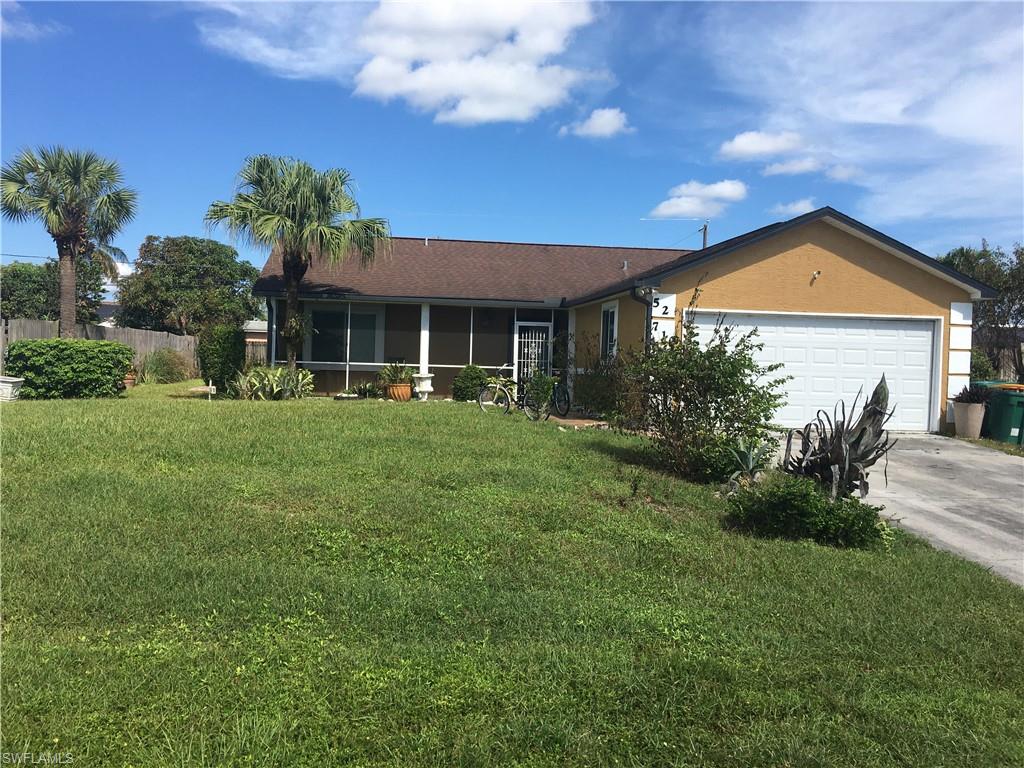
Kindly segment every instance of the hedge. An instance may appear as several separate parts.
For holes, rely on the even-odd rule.
[[[453,380],[452,393],[454,401],[476,401],[481,388],[487,383],[488,375],[484,369],[475,365],[467,365],[461,369]]]
[[[123,387],[123,381],[132,364],[134,352],[130,346],[117,342],[57,338],[51,339],[19,340],[10,344],[6,353],[5,375],[26,379],[20,391],[20,397],[28,399],[115,397]]]
[[[238,326],[222,324],[205,327],[199,334],[197,345],[197,356],[201,376],[204,382],[212,381],[220,392],[226,392],[229,384],[245,366],[246,357],[245,346],[245,336],[243,330]]]

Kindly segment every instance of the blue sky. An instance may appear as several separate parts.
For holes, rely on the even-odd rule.
[[[710,217],[712,243],[827,203],[931,254],[982,238],[1007,246],[1024,238],[1023,12],[1020,3],[872,5],[575,3],[503,4],[39,3],[3,3],[1,155],[6,162],[20,147],[53,144],[90,148],[117,160],[140,197],[138,216],[116,241],[132,258],[145,235],[208,235],[201,220],[210,201],[229,197],[243,157],[258,152],[295,155],[321,167],[342,166],[354,173],[364,214],[390,218],[395,235],[656,246],[699,247],[698,219]],[[3,253],[49,255],[53,245],[38,225],[2,223]],[[265,255],[240,247],[241,253],[260,266]]]

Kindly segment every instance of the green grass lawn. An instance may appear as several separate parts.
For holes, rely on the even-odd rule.
[[[1024,764],[1024,591],[971,564],[902,537],[890,555],[753,539],[722,531],[715,490],[679,482],[644,467],[634,440],[602,431],[567,432],[518,417],[488,418],[467,404],[308,401],[257,404],[181,397],[188,385],[138,388],[119,401],[17,402],[2,408],[3,751],[71,752],[75,765],[471,765],[984,766]]]
[[[971,443],[1015,456],[1024,457],[1024,449],[1020,445],[984,438],[976,440],[969,440],[962,438]]]

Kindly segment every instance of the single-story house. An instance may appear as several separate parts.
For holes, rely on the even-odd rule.
[[[576,351],[577,366],[585,354],[612,354],[626,346],[643,345],[648,337],[679,332],[680,314],[699,282],[702,291],[694,320],[708,333],[720,315],[741,328],[758,327],[764,361],[783,363],[788,403],[776,416],[784,426],[804,424],[821,408],[871,389],[884,372],[897,410],[891,426],[896,430],[939,430],[950,398],[969,382],[972,302],[994,296],[988,287],[827,206],[699,250],[537,244],[394,237],[390,253],[363,269],[355,258],[338,265],[314,263],[304,277],[299,296],[310,327],[299,364],[315,372],[317,391],[336,392],[369,378],[386,363],[399,361],[434,375],[434,391],[447,393],[458,370],[471,362],[492,371],[508,364],[517,378],[538,366],[550,369],[552,340],[561,334]],[[268,299],[270,360],[283,361],[284,351],[276,323],[285,297],[280,257],[272,253],[253,292]]]
[[[246,342],[252,344],[266,343],[268,336],[268,322],[265,320],[252,319],[243,322],[243,330]]]

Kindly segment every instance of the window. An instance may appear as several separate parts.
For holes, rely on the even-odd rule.
[[[617,318],[618,302],[614,301],[602,305],[601,326],[601,354],[603,358],[607,359],[615,356],[617,349]]]
[[[346,330],[347,312],[337,310],[325,311],[320,310],[311,312],[312,327],[311,360],[321,362],[344,362],[346,358]]]
[[[351,317],[351,334],[350,341],[351,347],[349,361],[359,363],[376,362],[377,313],[364,313],[353,311]]]

